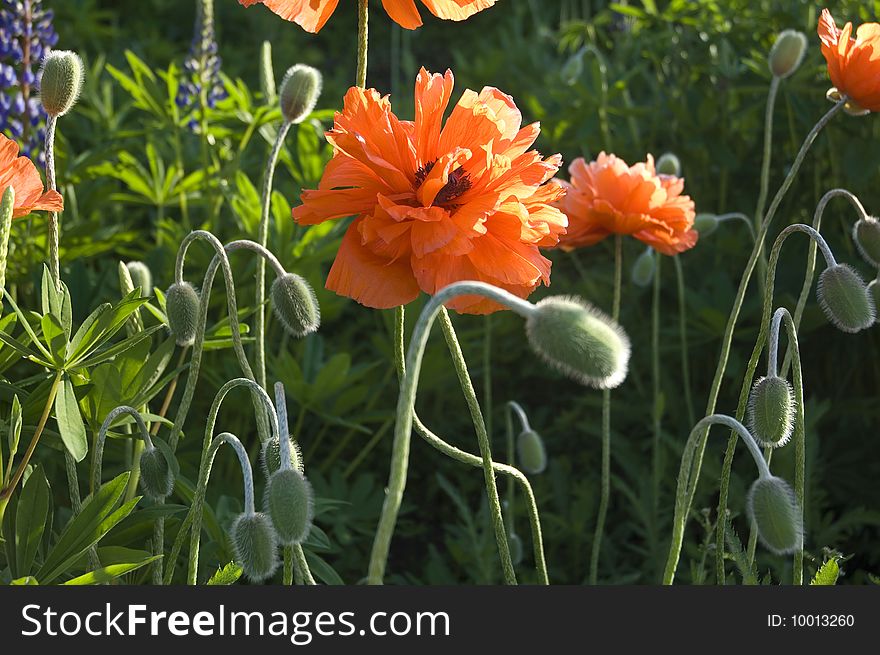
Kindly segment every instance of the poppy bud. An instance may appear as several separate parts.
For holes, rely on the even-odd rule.
[[[788,77],[794,73],[802,63],[807,45],[807,40],[804,34],[795,30],[788,29],[779,33],[771,49],[768,59],[768,65],[771,73],[776,77],[783,79]]]
[[[787,482],[775,476],[759,477],[748,491],[747,508],[750,519],[756,524],[759,538],[765,547],[772,552],[779,555],[792,553],[803,546],[803,526],[801,512],[796,500],[795,494]]]
[[[826,268],[819,277],[817,292],[818,301],[829,321],[842,331],[852,333],[858,332],[872,325],[876,317],[876,306],[869,296],[866,285],[857,272],[851,267],[845,264],[836,264]]]
[[[270,519],[266,514],[259,512],[249,514],[243,513],[236,518],[232,525],[231,534],[236,560],[244,572],[252,581],[259,582],[272,576],[278,566],[277,547],[277,538]]]
[[[543,441],[539,434],[532,430],[525,430],[518,435],[517,442],[517,448],[518,460],[522,469],[531,474],[541,474],[546,468],[547,461],[546,452]]]
[[[584,60],[584,50],[581,50],[571,55],[560,70],[560,76],[562,80],[566,85],[571,86],[575,85],[583,73],[584,67],[583,58]]]
[[[778,376],[761,377],[755,384],[750,392],[748,408],[748,417],[750,432],[762,446],[774,448],[784,446],[790,438],[794,429],[795,402],[794,393],[789,381]]]
[[[166,313],[170,329],[179,346],[191,346],[195,340],[198,317],[200,309],[200,298],[194,287],[188,282],[184,281],[178,283],[176,282],[169,287],[166,293]]]
[[[693,225],[694,229],[699,233],[701,237],[706,237],[717,229],[719,223],[716,215],[709,213],[700,213],[695,216]]]
[[[512,563],[515,566],[520,564],[523,560],[524,550],[522,539],[515,533],[511,532],[508,536],[508,545]]]
[[[291,123],[301,123],[313,110],[321,93],[322,81],[321,73],[316,69],[310,66],[302,64],[296,64],[287,71],[281,83],[280,98],[280,106],[285,120]]]
[[[280,469],[281,465],[280,443],[277,437],[273,437],[263,442],[261,456],[261,460],[264,473],[267,479]],[[301,472],[303,471],[302,458],[298,446],[294,440],[288,437],[289,442],[291,467]]]
[[[880,322],[880,281],[875,279],[868,284],[868,291],[874,303],[876,317],[875,322]]]
[[[134,287],[140,287],[142,297],[147,297],[152,295],[153,288],[151,271],[145,263],[138,261],[133,261],[125,263]]]
[[[603,313],[579,298],[552,296],[539,301],[526,322],[527,337],[533,349],[552,366],[583,384],[603,389],[616,387],[625,379],[630,353],[630,341],[622,328]]]
[[[165,453],[154,447],[149,447],[142,452],[140,459],[140,477],[141,485],[145,495],[152,500],[161,501],[168,497],[173,490],[174,484],[173,474]]]
[[[679,159],[675,154],[667,152],[660,156],[656,163],[655,168],[657,174],[677,177],[681,177],[681,164]]]
[[[299,338],[316,331],[320,325],[320,308],[314,291],[307,281],[299,275],[287,273],[277,277],[272,284],[270,292],[274,310],[276,316],[292,336]]]
[[[48,115],[54,117],[62,116],[68,112],[77,101],[83,84],[84,70],[82,61],[76,53],[71,51],[53,50],[45,58],[42,65],[40,84],[40,100]]]
[[[265,493],[265,509],[271,520],[277,535],[278,540],[282,545],[301,544],[307,537],[312,525],[314,504],[312,487],[302,473],[295,469],[276,470],[269,479]]]
[[[652,281],[655,273],[656,265],[656,257],[652,248],[648,248],[636,259],[633,265],[631,273],[632,280],[634,284],[640,287],[647,287]]]
[[[853,231],[853,239],[860,253],[866,262],[877,268],[880,268],[880,220],[874,217],[867,217],[856,222]]]

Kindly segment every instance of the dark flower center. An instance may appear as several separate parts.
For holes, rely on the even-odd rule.
[[[442,187],[435,197],[432,205],[445,205],[449,207],[454,207],[453,201],[462,195],[471,188],[472,184],[467,173],[462,168],[458,168],[449,174],[447,183]],[[417,188],[421,186],[433,168],[437,160],[426,164],[418,169],[415,175],[415,184]]]

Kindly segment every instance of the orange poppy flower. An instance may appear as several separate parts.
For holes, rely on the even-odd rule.
[[[859,26],[855,38],[851,38],[852,30],[852,23],[847,22],[842,30],[838,29],[828,9],[823,9],[818,24],[818,32],[821,42],[821,50],[826,60],[829,74],[832,82],[839,92],[847,96],[862,109],[875,112],[880,111],[880,23],[865,23]]]
[[[430,74],[423,68],[415,80],[415,121],[401,121],[392,111],[390,101],[372,89],[351,88],[345,96],[343,111],[336,114],[333,129],[325,134],[335,150],[317,190],[304,190],[301,205],[292,211],[297,223],[309,225],[356,214],[357,218],[347,229],[325,287],[373,308],[389,308],[412,302],[422,290],[431,295],[448,284],[463,280],[479,280],[499,286],[525,299],[540,283],[549,284],[551,262],[540,254],[539,247],[555,246],[568,221],[553,205],[565,192],[559,185],[547,183],[562,163],[559,154],[546,159],[530,148],[540,132],[538,123],[521,127],[522,116],[511,97],[490,86],[478,93],[466,89],[443,126],[442,119],[453,90],[453,74]],[[462,313],[490,313],[502,307],[481,297],[461,297],[448,304]]]
[[[569,225],[567,232],[560,240],[559,247],[566,250],[593,245],[613,234],[630,235],[664,254],[671,255],[687,250],[696,244],[698,233],[692,228],[695,215],[694,203],[689,196],[682,195],[684,180],[674,176],[656,174],[653,157],[648,154],[647,161],[630,166],[614,155],[601,152],[596,160],[587,164],[583,158],[575,159],[569,167],[571,182],[557,181],[569,191],[558,205],[568,215]]]
[[[317,33],[321,29],[337,7],[339,0],[239,0],[240,4],[248,7],[254,4],[262,4],[286,20],[295,22],[308,32]],[[420,0],[437,18],[459,21],[464,20],[476,13],[493,5],[497,0]],[[383,7],[393,20],[407,29],[416,29],[423,24],[414,0],[382,0]]]
[[[56,191],[51,190],[45,191],[42,180],[35,166],[31,160],[22,156],[18,156],[19,150],[18,144],[0,133],[0,194],[11,184],[15,192],[15,196],[13,218],[24,217],[33,211],[40,210],[59,212],[63,210],[63,200],[60,194]]]

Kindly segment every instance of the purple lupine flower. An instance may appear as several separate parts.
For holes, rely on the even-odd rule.
[[[42,0],[1,0],[0,5],[0,131],[20,142],[22,153],[44,166],[45,113],[38,99],[39,91],[36,73],[43,58],[59,40],[52,24],[53,13]]]
[[[190,113],[200,108],[201,94],[205,92],[205,102],[208,108],[214,108],[219,101],[228,96],[220,77],[221,59],[218,53],[214,24],[213,0],[199,0],[194,35],[190,48],[189,54],[183,65],[184,73],[181,80],[176,99],[176,103],[184,113]],[[195,132],[199,122],[191,117],[187,124]]]

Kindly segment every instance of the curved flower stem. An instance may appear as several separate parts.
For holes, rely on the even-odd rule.
[[[127,414],[133,418],[137,427],[140,436],[148,450],[152,450],[154,446],[146,425],[140,413],[133,407],[123,405],[115,408],[106,416],[99,430],[96,441],[92,459],[91,474],[91,487],[94,492],[101,487],[102,474],[103,454],[107,433],[115,421],[122,415]]]
[[[770,477],[769,468],[752,436],[740,421],[726,415],[714,414],[699,420],[690,433],[683,452],[678,477],[673,524],[672,539],[662,583],[670,586],[673,582],[681,551],[685,526],[690,509],[691,500],[699,480],[696,475],[695,454],[703,439],[702,435],[707,434],[712,425],[723,425],[730,428],[744,441],[758,468],[760,477]]]
[[[739,212],[732,212],[716,216],[716,221],[720,223],[732,220],[741,221],[747,228],[753,244],[756,240],[756,236],[755,229],[752,224],[752,222],[746,214]]]
[[[440,308],[440,323],[459,379],[459,383],[465,396],[477,436],[481,456],[486,488],[495,535],[501,561],[505,584],[516,585],[517,581],[512,561],[492,463],[490,440],[476,394],[453,326],[445,307]]]
[[[368,584],[382,584],[393,534],[406,483],[411,435],[417,386],[424,351],[431,325],[445,302],[459,295],[481,295],[509,307],[522,316],[530,316],[535,310],[532,304],[496,287],[480,282],[463,281],[455,283],[442,289],[427,302],[415,327],[406,358],[405,364],[398,364],[398,371],[402,373],[392,453],[391,468],[384,502],[371,553],[367,579]],[[398,326],[402,319],[399,315]]]
[[[684,389],[685,401],[689,425],[693,425],[696,420],[691,389],[690,368],[688,335],[687,330],[687,299],[684,281],[683,268],[679,254],[673,257],[676,274],[679,310],[679,329],[681,361],[682,385]]]
[[[825,259],[828,266],[833,266],[836,262],[830,249],[822,236],[814,228],[801,224],[795,224],[785,228],[778,236],[771,250],[767,273],[760,331],[751,356],[749,360],[741,389],[736,417],[741,421],[745,414],[750,391],[761,353],[766,342],[770,328],[772,304],[775,287],[775,277],[782,246],[788,237],[796,232],[806,233],[817,244]],[[725,544],[724,521],[720,519],[726,514],[729,485],[736,445],[736,435],[730,435],[722,467],[719,491],[718,514],[719,519],[716,529],[716,577],[718,584],[724,584],[725,576],[724,548]]]
[[[366,88],[368,49],[368,17],[369,15],[368,0],[358,0],[358,39],[357,66],[356,85],[362,88]]]
[[[764,134],[762,164],[760,178],[760,188],[754,218],[754,230],[753,234],[759,232],[761,228],[764,210],[769,190],[770,167],[772,156],[773,122],[775,104],[781,80],[778,76],[774,75],[769,88],[765,113]],[[761,244],[758,266],[759,280],[762,284],[766,273],[767,259],[764,244]]]
[[[515,441],[513,425],[513,412],[518,410],[521,422],[526,415],[515,401],[509,401],[505,407],[506,443],[508,465],[515,466],[516,455],[515,448]],[[506,528],[509,536],[514,534],[515,530],[515,481],[512,476],[507,478],[506,497],[507,508],[506,519]],[[528,421],[526,417],[523,426],[523,430],[527,430]]]
[[[256,380],[265,389],[267,388],[266,377],[265,346],[265,300],[266,296],[265,283],[266,259],[260,258],[257,263],[256,282],[255,348],[256,370]],[[278,130],[277,135],[266,165],[261,195],[261,217],[257,242],[265,248],[268,242],[271,195],[275,170],[281,149],[291,125],[290,121],[285,120]]]
[[[58,212],[48,212],[49,267],[52,278],[59,289],[61,284],[60,272],[59,245],[60,235],[59,216]],[[57,123],[57,116],[48,116],[46,122],[45,148],[46,162],[46,182],[49,190],[57,191],[55,159],[55,139]]]
[[[843,109],[848,98],[843,98],[824,114],[807,135],[788,173],[773,199],[756,236],[756,241],[742,277],[724,332],[718,361],[710,390],[706,411],[707,415],[714,413],[722,381],[726,370],[731,348],[733,335],[749,283],[757,261],[760,250],[764,242],[770,225],[783,199],[794,180],[809,150],[819,133],[832,118]],[[699,438],[694,455],[694,479],[699,480],[703,457],[708,437],[708,429]],[[686,504],[688,513],[694,497],[691,493]]]
[[[611,405],[611,389],[604,389],[602,400],[602,441],[600,501],[597,516],[591,555],[589,580],[591,585],[597,584],[598,566],[605,523],[610,496]],[[617,322],[619,317],[622,282],[622,239],[621,235],[616,235],[614,243],[614,282],[612,316],[612,320]]]

